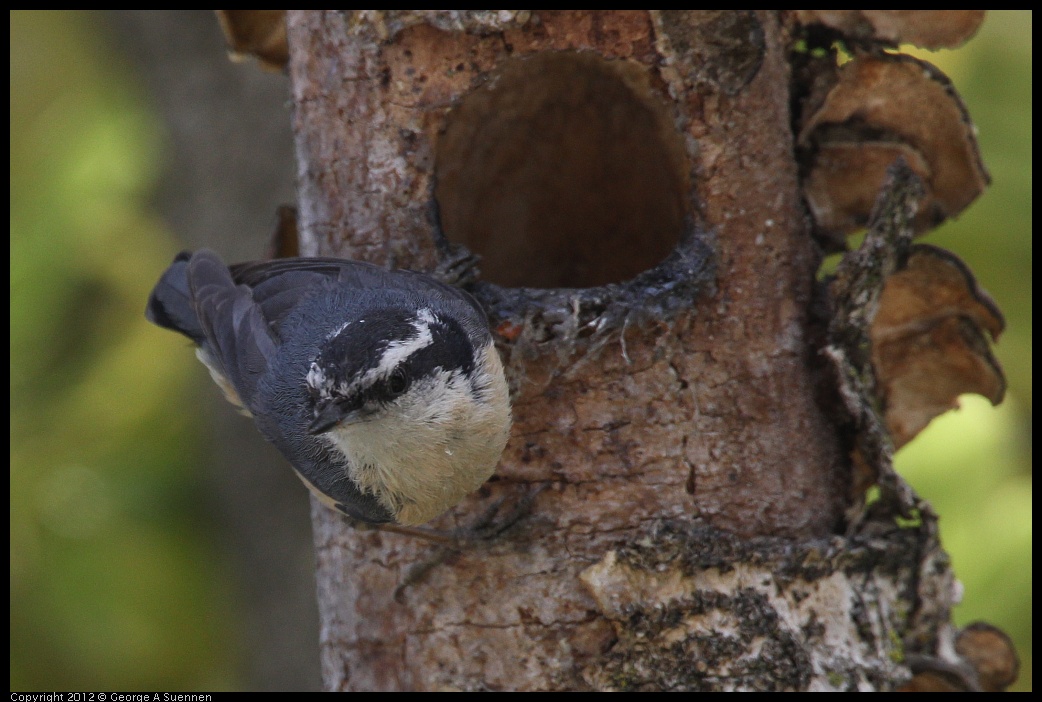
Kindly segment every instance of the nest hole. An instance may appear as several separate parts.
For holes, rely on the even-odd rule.
[[[659,263],[678,245],[684,226],[690,178],[685,144],[659,91],[652,87],[648,69],[633,61],[610,61],[590,53],[550,52],[508,61],[493,78],[464,97],[448,115],[436,148],[436,196],[446,237],[481,255],[483,279],[501,286],[543,288],[585,288],[628,280]]]

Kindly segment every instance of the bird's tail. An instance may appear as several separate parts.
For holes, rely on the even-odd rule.
[[[145,313],[147,319],[158,326],[178,332],[189,338],[197,344],[202,344],[205,339],[205,334],[191,301],[187,270],[191,252],[184,251],[178,254],[172,263],[163,274],[150,295]]]

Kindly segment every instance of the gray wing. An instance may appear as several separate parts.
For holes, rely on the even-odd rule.
[[[487,319],[484,311],[472,296],[464,291],[436,280],[428,275],[406,270],[388,270],[365,262],[323,257],[277,259],[271,261],[243,263],[230,266],[234,281],[251,287],[255,299],[262,309],[276,336],[284,318],[303,298],[316,290],[343,287],[370,290],[384,288],[402,289],[407,288],[417,296],[447,298],[463,305],[475,321],[476,329],[468,330],[479,335],[487,330]]]
[[[208,366],[227,380],[237,392],[242,405],[254,414],[258,383],[267,370],[277,351],[278,343],[260,305],[255,301],[251,289],[245,285],[236,285],[228,268],[216,254],[207,250],[201,250],[192,255],[187,262],[186,276],[191,299],[203,337],[201,345]]]
[[[214,252],[203,250],[195,253],[181,252],[160,278],[150,296],[146,309],[146,318],[157,325],[184,334],[200,347],[200,356],[229,400],[253,413],[257,386],[276,350],[277,344],[261,308],[254,300],[249,287],[234,283],[228,268]]]

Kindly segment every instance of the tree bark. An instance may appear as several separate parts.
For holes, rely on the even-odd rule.
[[[436,194],[446,238],[484,256],[483,280],[472,289],[490,313],[512,387],[515,426],[496,475],[481,491],[432,525],[444,529],[467,527],[499,500],[512,507],[535,495],[530,513],[497,540],[449,554],[415,538],[357,529],[314,502],[324,683],[333,690],[513,689],[887,689],[908,677],[902,649],[910,637],[933,641],[945,621],[953,587],[943,554],[926,531],[894,530],[842,537],[851,477],[843,421],[829,406],[829,382],[818,359],[825,329],[812,313],[819,256],[802,203],[793,136],[786,16],[743,12],[291,12],[287,17],[303,253],[351,257],[401,267],[432,271],[448,249],[431,224],[431,200]],[[936,609],[924,606],[924,591],[937,591]]]

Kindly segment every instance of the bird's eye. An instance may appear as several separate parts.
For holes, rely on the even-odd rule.
[[[391,396],[396,397],[405,392],[408,384],[406,376],[404,371],[400,369],[395,369],[387,380],[387,387]]]

